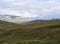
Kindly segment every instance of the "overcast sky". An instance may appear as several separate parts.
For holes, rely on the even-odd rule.
[[[3,15],[15,15],[25,17],[34,17],[42,19],[47,19],[56,18],[60,18],[60,0],[0,0],[0,14]]]

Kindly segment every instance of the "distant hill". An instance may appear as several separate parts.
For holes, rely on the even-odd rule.
[[[3,21],[0,21],[0,27],[2,27],[0,30],[0,44],[60,44],[60,21],[58,20],[59,21],[55,21],[45,22],[37,23],[25,25],[16,24]],[[9,28],[8,29],[8,27],[9,27]],[[3,29],[4,28],[6,29]]]
[[[56,19],[46,20],[42,20],[38,19],[40,20],[33,20],[28,22],[24,22],[21,24],[31,24],[36,23],[47,22],[58,21],[60,20],[60,19]]]

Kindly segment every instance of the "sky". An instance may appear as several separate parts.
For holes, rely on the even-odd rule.
[[[60,18],[60,0],[0,0],[0,15],[14,15],[24,17],[32,17],[38,19],[49,19],[56,18]]]

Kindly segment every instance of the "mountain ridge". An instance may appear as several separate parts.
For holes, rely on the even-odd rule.
[[[42,19],[36,19],[29,17],[25,17],[25,18],[20,16],[10,15],[0,15],[0,20],[10,22],[20,24],[25,24],[23,25],[28,24],[36,23],[43,22],[55,21],[60,20],[60,19],[53,18],[53,19],[46,20]]]

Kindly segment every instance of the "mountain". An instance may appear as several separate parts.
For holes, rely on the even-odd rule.
[[[8,15],[0,15],[0,20],[9,22],[18,23],[28,22],[32,20],[29,18],[25,18],[20,16]]]
[[[46,20],[42,19],[38,19],[31,17],[25,17],[12,15],[0,15],[0,20],[10,22],[20,24],[24,24],[22,25],[29,24],[42,22],[48,22],[53,21],[60,20],[60,19],[57,19],[53,18],[55,19]]]
[[[60,20],[58,21],[44,22],[31,24],[25,25],[17,24],[3,21],[0,21],[0,44],[60,44]],[[8,29],[8,27],[9,27],[9,28]]]
[[[47,22],[55,21],[59,21],[60,19],[56,19],[46,20],[41,19],[43,20],[39,19],[40,20],[36,19],[38,20],[33,20],[29,22],[25,22],[21,24],[32,24],[36,23]]]

